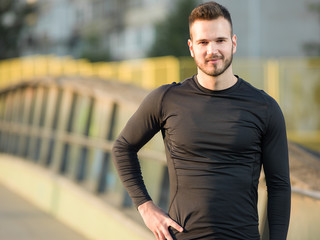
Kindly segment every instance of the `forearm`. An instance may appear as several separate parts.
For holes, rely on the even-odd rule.
[[[126,188],[128,192],[144,221],[146,225],[154,234],[157,239],[162,239],[173,240],[172,236],[171,236],[169,231],[169,227],[172,227],[181,232],[183,231],[183,228],[174,221],[160,208],[154,204],[148,194],[143,181],[141,173],[140,166],[137,156],[137,150],[133,146],[128,143],[124,137],[120,136],[115,142],[112,153],[113,155],[114,163],[119,173],[120,178]]]
[[[114,164],[119,174],[119,176],[124,186],[127,190],[133,202],[136,207],[147,201],[151,200],[151,199],[147,191],[142,177],[141,170],[139,162],[137,155],[137,151],[128,144],[127,144],[125,140],[120,136],[115,142],[112,151]]]
[[[285,183],[280,186],[274,186],[268,188],[268,219],[270,235],[270,240],[284,240],[287,238],[287,234],[289,225],[290,214],[291,204],[291,190],[290,183]]]

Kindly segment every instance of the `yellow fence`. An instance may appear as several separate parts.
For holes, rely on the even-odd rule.
[[[303,58],[297,59],[239,59],[235,58],[233,65],[235,73],[251,83],[259,89],[263,89],[276,99],[283,109],[287,122],[288,135],[290,139],[296,142],[304,144],[309,147],[320,151],[320,59],[307,59]],[[39,77],[46,76],[66,76],[75,75],[113,80],[136,85],[151,90],[163,84],[174,82],[178,82],[196,73],[196,68],[192,58],[187,57],[183,58],[176,58],[171,56],[155,58],[131,60],[118,62],[105,62],[91,63],[84,59],[73,59],[70,57],[59,57],[50,55],[48,56],[35,56],[10,59],[0,62],[0,89]]]

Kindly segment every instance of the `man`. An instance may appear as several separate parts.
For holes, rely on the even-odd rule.
[[[286,239],[290,212],[290,186],[287,143],[284,119],[280,109],[276,102],[264,92],[256,89],[239,77],[234,75],[232,69],[232,58],[237,46],[237,39],[233,34],[231,17],[227,9],[214,2],[209,2],[196,7],[189,16],[190,38],[188,42],[190,52],[198,67],[197,75],[185,80],[181,83],[162,86],[149,94],[136,112],[131,118],[115,143],[113,150],[114,161],[123,182],[140,213],[146,225],[154,234],[157,240],[218,239],[256,240],[260,239],[258,230],[257,191],[261,167],[263,164],[268,190],[268,217],[270,233],[270,239]],[[137,153],[141,147],[153,137],[160,129],[163,136],[168,164],[170,180],[170,204],[168,214],[154,204],[148,194],[142,179]]]

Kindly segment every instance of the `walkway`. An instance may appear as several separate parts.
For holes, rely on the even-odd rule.
[[[24,199],[12,192],[2,185],[0,183],[0,239],[7,240],[58,240],[87,240],[86,238],[64,225],[52,216],[40,210],[30,203],[25,201]]]

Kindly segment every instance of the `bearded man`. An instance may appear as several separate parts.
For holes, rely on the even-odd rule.
[[[233,32],[231,17],[227,9],[216,2],[210,2],[197,6],[189,16],[190,38],[187,43],[197,66],[197,74],[181,82],[162,86],[151,92],[142,103],[136,113],[132,116],[116,141],[113,148],[113,158],[121,179],[145,223],[158,240],[222,239],[259,240],[257,202],[257,192],[261,167],[264,169],[268,191],[268,219],[271,239],[282,240],[286,239],[289,224],[291,191],[289,173],[288,152],[285,123],[282,113],[276,101],[264,92],[255,88],[238,76],[233,74],[232,60],[237,48],[237,39]],[[170,203],[168,212],[161,209],[153,203],[143,182],[137,153],[158,131],[162,132],[167,159],[170,181]]]

